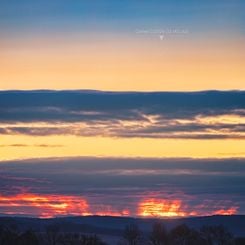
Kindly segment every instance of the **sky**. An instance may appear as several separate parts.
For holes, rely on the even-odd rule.
[[[189,0],[185,1],[155,0],[151,1],[143,0],[125,1],[113,0],[98,0],[92,1],[42,0],[33,1],[29,0],[2,0],[0,4],[0,52],[1,56],[0,67],[0,89],[90,89],[116,91],[167,91],[193,91],[214,89],[227,90],[244,88],[244,13],[245,3],[241,0],[214,0],[201,1]]]
[[[162,217],[245,214],[244,176],[245,172],[245,93],[244,89],[245,35],[244,0],[169,1],[119,0],[70,1],[62,0],[21,0],[1,0],[0,5],[0,215],[17,215],[43,218],[70,215],[101,215],[155,217]]]

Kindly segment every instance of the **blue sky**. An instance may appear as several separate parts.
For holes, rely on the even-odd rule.
[[[97,1],[75,1],[56,0],[52,1],[30,1],[26,0],[22,1],[11,1],[3,0],[0,4],[0,22],[3,30],[8,31],[12,30],[17,31],[21,30],[26,31],[30,30],[35,31],[51,30],[55,31],[57,30],[64,31],[64,29],[78,31],[101,29],[103,31],[131,31],[137,28],[186,28],[198,34],[206,33],[225,32],[234,32],[238,34],[244,33],[244,2],[239,0],[231,1],[226,0],[204,1],[196,1],[192,0],[184,1],[162,1],[158,0],[150,1],[131,1],[127,0],[121,1]]]

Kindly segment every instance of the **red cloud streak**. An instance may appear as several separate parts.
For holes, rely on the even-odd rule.
[[[192,207],[182,203],[184,202],[178,199],[172,200],[168,200],[157,198],[146,198],[138,203],[136,212],[127,208],[118,210],[118,209],[109,205],[100,205],[99,208],[93,208],[89,203],[87,199],[83,197],[72,195],[56,195],[46,194],[20,193],[22,194],[10,195],[0,195],[0,212],[4,214],[15,215],[37,216],[43,218],[48,218],[57,216],[76,215],[87,215],[130,216],[159,217],[179,217],[209,215],[215,214],[226,215],[231,215],[236,214],[238,210],[237,206],[214,207],[214,208],[203,205],[194,206]]]

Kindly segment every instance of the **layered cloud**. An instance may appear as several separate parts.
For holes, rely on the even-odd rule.
[[[156,92],[152,93],[126,92],[115,92],[83,91],[7,91],[5,92],[0,92],[0,110],[1,114],[0,123],[0,134],[21,134],[38,136],[59,135],[95,136],[124,137],[161,138],[206,139],[245,139],[245,92],[241,91],[237,91],[221,92],[217,91],[197,92]]]
[[[230,159],[222,160],[208,159],[204,160],[190,159],[183,159],[107,158],[56,158],[50,159],[25,160],[1,162],[0,193],[0,213],[8,213],[46,217],[63,215],[96,214],[106,215],[159,216],[182,216],[244,213],[245,200],[244,196],[245,184],[244,178],[245,172],[244,159]]]
[[[169,92],[111,92],[89,91],[1,91],[0,96],[0,134],[1,139],[0,150],[0,213],[47,217],[65,215],[91,214],[133,216],[183,216],[245,213],[245,184],[244,180],[245,170],[244,157],[245,121],[245,91]],[[21,159],[39,157],[41,159],[4,161],[4,159]],[[199,158],[205,157],[206,159],[183,158],[183,156]],[[72,158],[70,156],[93,156]],[[210,159],[217,156],[222,159]],[[41,158],[51,156],[56,158]],[[154,158],[143,158],[149,156]]]

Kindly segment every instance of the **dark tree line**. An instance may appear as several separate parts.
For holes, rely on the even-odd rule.
[[[32,231],[33,230],[28,230],[24,232],[18,232],[18,230],[11,227],[6,227],[0,226],[0,245],[107,245],[96,235],[88,235],[77,233],[65,233],[60,231],[59,226],[55,225],[51,225],[46,227],[46,232],[41,233]]]
[[[43,241],[47,240],[47,244],[50,245],[107,245],[96,235],[88,235],[77,233],[64,233],[60,232],[59,227],[55,225],[51,225],[47,227],[46,232],[46,233],[43,238]]]
[[[136,224],[131,224],[125,227],[123,232],[121,241],[117,244],[122,245],[245,245],[245,238],[234,238],[232,234],[223,226],[204,226],[198,230],[190,228],[184,224],[176,227],[169,231],[165,227],[161,222],[156,222],[152,227],[151,231],[147,236],[145,232],[141,232],[139,228]],[[58,225],[51,225],[46,227],[46,232],[36,232],[29,230],[23,232],[19,232],[16,226],[0,226],[0,245],[107,245],[96,235],[90,235],[79,233],[65,232],[61,232]]]
[[[153,225],[152,230],[147,238],[139,229],[137,225],[128,225],[125,229],[123,235],[123,240],[118,244],[123,245],[145,245],[143,244],[152,245],[245,245],[245,238],[234,238],[232,234],[223,226],[220,225],[216,226],[204,226],[198,230],[190,228],[184,224],[176,227],[169,231],[168,232],[161,222],[158,222]]]
[[[17,228],[12,226],[8,227],[8,226],[6,227],[0,226],[0,245],[38,245],[39,243],[38,237],[36,235],[32,230],[28,230],[22,233],[18,232]]]

